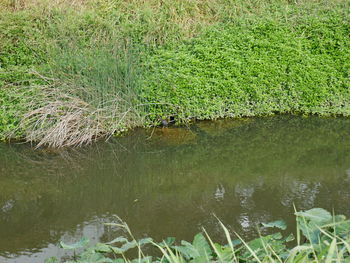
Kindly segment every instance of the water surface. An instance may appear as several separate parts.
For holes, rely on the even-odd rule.
[[[76,240],[82,236],[88,236],[92,242],[107,241],[122,233],[118,230],[107,227],[102,223],[115,221],[115,214],[127,222],[137,238],[150,236],[157,240],[170,236],[188,240],[204,226],[215,240],[223,239],[223,234],[213,214],[220,218],[230,229],[238,232],[248,239],[256,236],[256,224],[283,218],[292,228],[294,223],[293,204],[299,209],[321,207],[350,216],[350,119],[340,118],[305,118],[289,116],[240,120],[223,120],[212,122],[200,122],[185,128],[161,128],[146,130],[136,130],[126,137],[98,143],[81,149],[60,150],[40,149],[35,151],[27,145],[13,145],[0,144],[0,262],[11,263],[42,262],[45,257],[65,255],[56,245],[61,239],[67,242]]]

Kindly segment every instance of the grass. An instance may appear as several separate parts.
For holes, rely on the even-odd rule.
[[[45,145],[56,147],[82,145],[103,137],[107,138],[138,126],[157,125],[161,119],[174,118],[178,124],[193,119],[213,119],[223,117],[252,116],[290,112],[294,113],[349,116],[349,27],[349,2],[344,0],[331,1],[307,0],[292,2],[285,0],[260,1],[204,0],[151,0],[147,1],[135,0],[91,0],[87,1],[3,0],[0,4],[0,127],[0,139],[14,139],[23,138],[40,146]]]
[[[168,238],[158,243],[149,238],[136,240],[127,224],[118,218],[118,222],[108,224],[108,225],[124,229],[129,238],[119,237],[107,243],[99,243],[88,248],[89,239],[83,238],[77,243],[70,245],[60,242],[62,249],[75,250],[82,248],[85,250],[67,262],[75,262],[79,263],[88,262],[109,262],[113,263],[134,262],[146,262],[151,263],[162,262],[173,263],[198,262],[219,262],[223,263],[230,262],[315,262],[348,262],[350,255],[350,221],[342,215],[332,215],[322,208],[314,208],[307,211],[295,212],[297,226],[296,233],[296,241],[293,233],[284,237],[280,232],[260,237],[251,241],[246,241],[235,232],[236,239],[232,239],[231,235],[222,222],[218,220],[227,241],[224,245],[214,242],[205,229],[194,237],[193,242],[181,241],[180,245],[175,242],[175,238]],[[260,228],[270,228],[286,230],[286,224],[280,220],[268,223],[263,223]],[[159,256],[149,256],[145,251],[144,245],[156,247],[159,252]],[[130,249],[136,249],[138,256],[134,259],[129,259],[126,255]],[[51,263],[58,262],[57,258],[49,258],[44,263]]]

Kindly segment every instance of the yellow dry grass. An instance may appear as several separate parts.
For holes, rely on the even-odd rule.
[[[31,9],[43,9],[63,8],[72,7],[78,9],[79,9],[86,6],[86,4],[91,0],[1,0],[0,2],[0,6],[1,10],[14,11],[26,10]]]

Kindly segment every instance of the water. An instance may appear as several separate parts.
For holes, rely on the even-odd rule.
[[[340,118],[335,119],[307,118],[283,116],[270,118],[200,122],[188,128],[138,130],[127,136],[76,150],[57,150],[43,149],[34,151],[27,145],[10,145],[0,144],[0,262],[13,263],[42,262],[44,258],[51,256],[63,257],[65,253],[56,247],[57,241],[73,242],[86,235],[92,242],[112,240],[116,235],[124,234],[120,230],[104,226],[103,222],[114,222],[116,214],[127,222],[137,238],[150,236],[159,241],[168,236],[189,240],[204,226],[214,239],[219,240],[225,238],[213,213],[222,220],[231,231],[235,230],[248,239],[256,236],[256,224],[279,219],[287,220],[291,232],[294,224],[293,203],[299,209],[321,207],[350,216],[350,119]]]

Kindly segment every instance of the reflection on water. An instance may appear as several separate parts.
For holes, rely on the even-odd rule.
[[[151,236],[157,240],[170,236],[188,240],[204,226],[216,240],[224,237],[213,214],[217,215],[229,228],[248,238],[256,236],[255,228],[258,223],[283,218],[293,227],[293,204],[302,209],[321,207],[350,215],[350,119],[338,119],[304,118],[284,116],[281,117],[243,120],[230,120],[211,122],[202,122],[185,129],[164,129],[139,130],[126,137],[100,143],[80,149],[60,150],[45,149],[34,151],[25,145],[0,145],[0,262],[41,262],[47,256],[65,256],[55,245],[59,240],[72,241],[86,235],[93,242],[106,241],[116,236],[121,231],[107,228],[103,223],[115,220],[114,214],[122,217],[129,225],[137,237]]]

